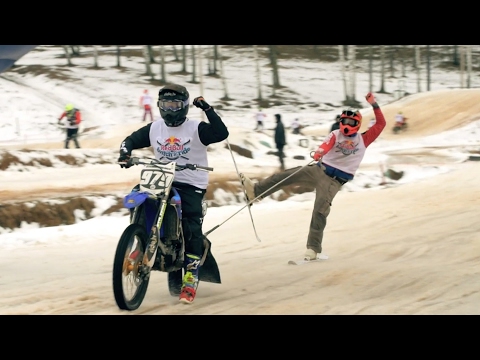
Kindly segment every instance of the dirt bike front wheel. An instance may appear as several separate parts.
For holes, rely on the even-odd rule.
[[[113,280],[113,290],[116,303],[120,309],[132,311],[137,309],[143,301],[148,287],[149,279],[149,274],[142,273],[142,263],[147,241],[147,235],[145,229],[138,224],[130,224],[124,231],[121,236],[118,243],[114,259],[113,272],[112,276]]]

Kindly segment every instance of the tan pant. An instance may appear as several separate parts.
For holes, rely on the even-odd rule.
[[[316,192],[315,200],[310,223],[309,232],[306,245],[307,248],[312,249],[318,253],[322,253],[322,247],[323,233],[326,226],[326,219],[329,214],[333,199],[340,189],[342,184],[326,175],[322,168],[316,164],[306,166],[288,169],[283,172],[274,174],[262,180],[255,184],[255,197],[259,196],[266,197],[281,189],[282,187],[290,185],[301,185],[314,187]]]

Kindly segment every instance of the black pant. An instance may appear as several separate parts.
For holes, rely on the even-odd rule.
[[[66,128],[66,133],[65,148],[69,148],[70,139],[71,140],[73,140],[76,148],[80,148],[79,142],[78,142],[77,138],[78,132],[78,128],[74,128],[72,129],[68,128],[67,130]]]
[[[285,155],[283,151],[284,145],[277,145],[278,153],[279,160],[281,165],[281,169],[284,170],[285,168],[284,164],[284,160]]]
[[[203,256],[203,232],[202,228],[203,220],[203,216],[202,201],[207,190],[202,189],[186,184],[174,182],[173,186],[176,187],[180,195],[182,203],[182,218],[184,219],[183,224],[188,224],[189,229],[184,229],[185,234],[191,233],[190,240],[187,237],[185,247],[187,253],[194,254],[199,256]]]

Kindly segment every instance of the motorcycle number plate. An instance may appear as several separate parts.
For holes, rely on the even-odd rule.
[[[147,167],[141,171],[140,180],[140,186],[141,190],[151,192],[149,193],[157,194],[165,192],[169,190],[173,182],[175,171],[175,164],[171,164],[164,165],[160,168],[156,167]]]

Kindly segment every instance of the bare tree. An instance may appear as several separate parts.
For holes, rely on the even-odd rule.
[[[70,45],[70,47],[72,51],[72,56],[80,56],[80,46],[78,45]]]
[[[116,51],[117,65],[115,66],[120,67],[121,67],[121,50],[119,45],[116,45]]]
[[[200,93],[203,97],[204,93],[204,89],[203,74],[203,50],[202,45],[199,45],[197,55],[194,59],[198,58],[199,66],[199,74],[200,82],[199,80],[200,86]],[[205,116],[205,114],[202,110],[201,114],[202,120],[205,121],[206,114]]]
[[[146,69],[146,74],[151,77],[151,80],[154,80],[154,75],[151,69],[150,56],[149,52],[148,45],[146,45],[143,47],[143,51]]]
[[[381,65],[380,88],[379,93],[386,93],[385,88],[385,45],[380,45],[380,55]]]
[[[229,96],[228,95],[227,84],[224,71],[223,61],[222,57],[221,46],[217,44],[216,48],[215,55],[218,60],[220,72],[220,75],[222,83],[224,90],[224,95],[223,100],[230,100]]]
[[[390,76],[391,78],[395,78],[395,77],[394,58],[397,52],[395,45],[391,45],[390,50],[390,54],[389,58],[390,64]]]
[[[212,74],[215,75],[216,75],[217,71],[217,63],[219,60],[219,49],[220,45],[213,45],[213,69]]]
[[[94,64],[94,68],[98,68],[99,67],[98,64],[98,47],[95,45],[93,45],[93,52]]]
[[[348,91],[348,82],[346,74],[345,56],[344,51],[344,45],[338,45],[339,55],[339,59],[341,67],[341,71],[343,82],[344,87],[345,101],[347,100],[349,96]]]
[[[150,63],[153,64],[151,63],[156,63],[155,57],[154,55],[154,51],[152,45],[147,45],[149,60]]]
[[[195,45],[192,45],[191,48],[192,67],[192,75],[191,82],[194,83],[198,83],[196,79],[196,56]]]
[[[63,47],[65,54],[65,58],[66,56],[68,66],[72,66],[73,65],[71,61],[71,57],[69,52],[68,45],[63,45]]]
[[[458,45],[453,45],[453,54],[452,61],[454,66],[459,66],[459,62],[458,49]]]
[[[356,84],[355,78],[356,56],[356,45],[339,45],[339,58],[341,62],[341,68],[344,86],[345,96],[344,104],[350,106],[358,106],[358,102],[355,100]],[[345,52],[348,55],[345,58]]]
[[[258,97],[257,97],[259,101],[262,101],[262,88],[260,66],[259,61],[258,50],[256,45],[253,45],[254,56],[256,68],[257,80]]]
[[[160,81],[165,84],[167,81],[166,77],[165,64],[165,52],[164,45],[160,45]]]
[[[273,85],[272,87],[273,95],[275,95],[275,91],[276,89],[281,87],[279,76],[278,65],[277,58],[278,60],[278,49],[276,45],[269,45],[269,51],[271,67],[272,67]]]
[[[208,56],[208,74],[213,76],[217,75],[217,71],[218,51],[218,45],[213,45],[210,49],[210,56]]]
[[[369,63],[368,61],[369,67],[369,91],[372,92],[373,90],[373,49],[372,45],[369,45]]]
[[[465,69],[465,46],[463,45],[461,46],[460,47],[460,88],[465,88],[465,79],[464,75]]]
[[[421,76],[420,72],[421,66],[420,47],[421,46],[417,45],[415,47],[415,64],[417,75],[417,92],[421,92]]]
[[[426,49],[427,57],[426,67],[427,69],[427,91],[430,91],[430,82],[431,80],[430,75],[431,57],[430,49],[430,45],[427,45],[427,51]]]
[[[470,88],[471,86],[471,80],[472,62],[472,47],[471,45],[467,45],[466,52],[467,74],[467,88]]]
[[[178,53],[175,45],[172,45],[174,58],[174,61],[179,61]]]
[[[186,45],[182,45],[182,72],[186,73],[187,72],[186,61],[187,56],[186,55]]]
[[[357,101],[356,100],[356,45],[349,45],[348,49],[349,67],[350,88],[349,91],[350,99],[349,99],[352,103],[353,106]]]

